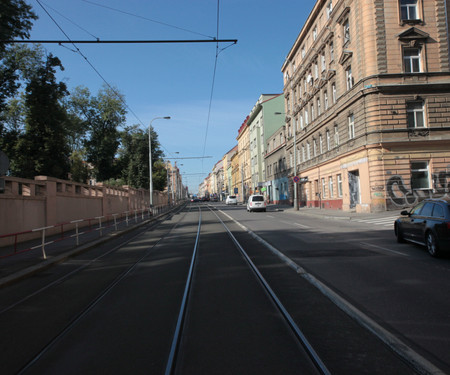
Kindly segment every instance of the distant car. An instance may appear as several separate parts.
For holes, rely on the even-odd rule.
[[[196,197],[192,197],[191,200],[191,202],[199,202],[199,199]]]
[[[248,200],[247,203],[247,211],[250,212],[257,211],[261,211],[266,212],[266,203],[263,195],[251,195]]]
[[[232,195],[228,195],[230,196],[227,196],[226,200],[226,204],[229,205],[237,205],[237,200],[236,196]]]
[[[426,199],[410,210],[401,212],[401,217],[396,220],[394,226],[395,234],[399,243],[407,241],[413,242],[421,245],[425,245],[430,255],[434,257],[437,257],[446,251],[450,251],[450,199]]]

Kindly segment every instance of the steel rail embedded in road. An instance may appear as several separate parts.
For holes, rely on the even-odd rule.
[[[262,284],[288,324],[293,331],[295,335],[322,374],[327,375],[331,374],[306,337],[300,329],[268,283],[252,261],[244,249],[230,230],[216,212],[209,207],[209,208],[215,215],[224,227],[230,237],[247,262],[254,273]]]
[[[173,371],[177,353],[180,343],[182,326],[184,321],[184,318],[186,314],[187,302],[192,282],[192,277],[197,256],[198,251],[198,247],[200,235],[202,215],[201,214],[201,210],[199,207],[199,216],[198,227],[194,249],[187,278],[183,296],[175,331],[173,338],[168,360],[165,372],[166,375],[170,375]]]
[[[96,298],[95,298],[81,311],[54,337],[24,366],[16,374],[23,374],[32,367],[64,337],[68,333],[73,330],[76,325],[118,285],[123,280],[143,261],[162,240],[178,226],[179,222],[178,222],[164,235],[156,241],[154,245],[146,250],[142,256],[118,276],[103,289]],[[114,249],[115,250],[129,243],[133,239],[141,234],[141,233],[129,240]],[[77,269],[79,271],[86,267],[81,267]],[[50,285],[56,285],[59,282],[55,282]],[[22,299],[23,302],[26,299]]]

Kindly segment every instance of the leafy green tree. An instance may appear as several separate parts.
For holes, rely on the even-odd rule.
[[[85,155],[81,149],[76,151],[72,151],[70,158],[70,179],[75,182],[86,183],[89,178],[89,169],[87,164],[85,161]]]
[[[158,159],[157,161],[153,163],[153,171],[152,175],[153,179],[153,186],[154,190],[156,190],[163,191],[167,185],[167,171],[163,162],[162,159]]]
[[[1,0],[0,5],[0,40],[5,41],[11,40],[15,38],[20,38],[24,39],[29,38],[29,33],[31,29],[33,20],[37,19],[37,16],[32,12],[31,7],[23,0]],[[18,77],[16,67],[11,65],[11,61],[5,62],[5,55],[9,52],[10,46],[6,41],[0,44],[0,113],[4,108],[6,99],[14,94],[18,87],[17,81]]]
[[[67,145],[65,127],[67,116],[61,102],[67,92],[65,84],[56,81],[56,68],[63,69],[60,60],[50,54],[30,79],[26,87],[24,96],[25,114],[25,134],[20,136],[16,147],[15,164],[17,169],[15,174],[21,177],[32,178],[36,175],[44,175],[66,179],[69,171],[69,155],[70,151]]]
[[[128,185],[138,188],[149,189],[149,154],[148,131],[141,129],[137,124],[126,128],[121,134],[121,146],[119,154],[119,164],[122,170],[122,175]],[[152,127],[151,132],[152,154],[152,177],[155,190],[163,190],[166,184],[166,171],[163,163],[158,163],[161,159],[163,155],[158,139],[158,136]],[[160,174],[165,175],[161,181]],[[160,171],[160,164],[162,165],[163,171]]]
[[[87,126],[87,135],[84,141],[84,146],[86,150],[87,161],[92,164],[95,177],[100,181],[104,181],[118,177],[120,173],[116,159],[116,155],[120,142],[120,135],[118,127],[122,126],[125,121],[125,117],[126,111],[124,101],[116,89],[112,89],[104,85],[99,91],[97,97],[92,97],[88,89],[81,87],[76,88],[73,93],[70,100],[75,113]]]

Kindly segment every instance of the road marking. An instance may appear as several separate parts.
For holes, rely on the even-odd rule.
[[[312,227],[304,225],[299,223],[293,222],[288,222],[281,220],[279,220],[277,221],[283,224],[290,225],[295,225],[304,229],[309,229]],[[274,216],[268,215],[265,217],[271,218],[275,218]]]
[[[291,223],[302,228],[306,229],[310,229],[312,227],[309,227],[309,226],[297,223]]]
[[[371,247],[384,251],[388,252],[393,253],[404,256],[408,256],[410,255],[400,252],[390,249],[382,247],[368,243],[362,242],[359,244]]]
[[[380,325],[330,288],[325,284],[316,278],[291,259],[285,255],[279,250],[268,243],[262,238],[226,213],[220,210],[220,212],[234,222],[250,235],[269,249],[273,253],[286,262],[286,264],[321,292],[342,310],[379,338],[395,352],[408,362],[412,367],[425,374],[435,374],[444,375],[443,371],[416,352],[400,339],[392,333]],[[407,255],[398,253],[402,255]]]

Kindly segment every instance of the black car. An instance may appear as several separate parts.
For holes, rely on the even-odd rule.
[[[399,243],[407,241],[425,245],[431,256],[437,257],[445,251],[450,252],[450,199],[426,199],[410,210],[401,212],[402,217],[398,218],[395,222],[395,234]]]

